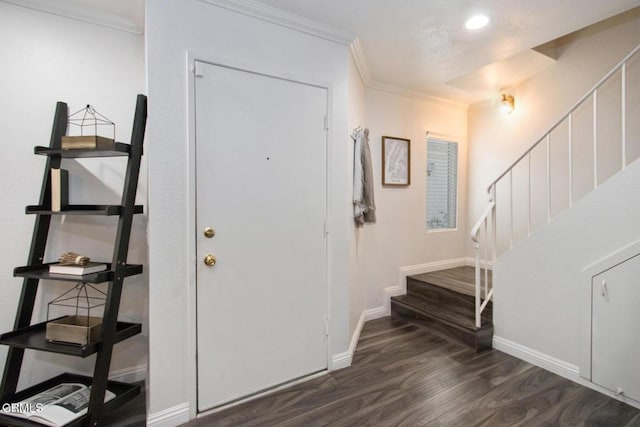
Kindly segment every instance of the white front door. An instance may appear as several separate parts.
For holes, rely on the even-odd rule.
[[[197,230],[197,348],[198,410],[203,411],[327,368],[327,248],[325,232],[327,209],[327,132],[325,128],[327,109],[327,89],[299,82],[198,62],[199,76],[195,78]],[[215,255],[215,265],[207,266],[203,261],[208,254]],[[214,237],[205,237],[204,230],[209,227],[215,230]]]

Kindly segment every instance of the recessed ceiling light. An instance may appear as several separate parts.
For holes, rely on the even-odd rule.
[[[486,26],[489,22],[489,18],[485,15],[475,15],[466,21],[465,26],[468,30],[474,30],[482,28]]]

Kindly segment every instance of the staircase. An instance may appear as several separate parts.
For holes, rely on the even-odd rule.
[[[567,185],[568,193],[564,209],[569,209],[585,194],[576,194],[575,186],[579,179],[590,179],[591,190],[596,190],[608,177],[601,175],[604,159],[601,153],[619,153],[619,158],[613,157],[619,172],[625,170],[631,163],[640,158],[637,154],[640,135],[629,130],[627,123],[631,123],[638,106],[638,94],[627,89],[638,87],[638,82],[630,82],[638,73],[627,69],[627,63],[632,68],[640,53],[639,45],[608,73],[507,169],[488,185],[489,202],[470,232],[475,252],[475,266],[457,268],[407,277],[407,294],[391,298],[391,315],[455,336],[479,352],[492,348],[493,323],[492,308],[493,287],[491,270],[499,257],[519,243],[517,233],[518,223],[514,206],[526,209],[526,217],[521,221],[525,240],[536,232],[537,227],[550,223],[555,215],[552,209],[552,196],[558,186]],[[599,101],[598,92],[613,78],[619,79],[619,101],[615,107]],[[546,213],[544,221],[534,221],[533,206],[545,207]],[[566,159],[555,158],[552,148],[566,143]],[[544,167],[534,170],[533,151],[545,157]],[[591,137],[587,144],[578,144],[580,138],[584,138],[585,131],[579,134],[578,124],[586,128]],[[588,111],[591,122],[581,123],[574,115],[580,116],[580,111]],[[603,126],[602,113],[616,116],[609,126]],[[575,159],[592,159],[591,167],[583,168]],[[519,179],[529,191],[513,191]],[[528,173],[520,178],[513,172],[517,166]],[[553,181],[551,177],[564,176],[565,183]],[[533,187],[544,189],[544,195],[534,194]],[[499,248],[498,241],[507,242],[506,248]],[[503,206],[499,222],[497,205]],[[628,148],[634,143],[636,148]]]
[[[464,266],[456,268],[421,274],[407,277],[407,295],[391,297],[391,311],[392,315],[453,337],[468,345],[476,351],[480,352],[491,348],[493,332],[492,317],[492,306],[490,300],[482,314],[482,327],[475,327],[475,271],[473,267]],[[492,277],[488,272],[489,283]]]

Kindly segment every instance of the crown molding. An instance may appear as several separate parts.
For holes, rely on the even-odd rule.
[[[381,82],[373,79],[369,70],[365,54],[360,40],[356,37],[350,44],[350,51],[353,58],[362,81],[365,87],[372,89],[389,93],[396,95],[414,98],[428,102],[449,107],[453,107],[467,111],[469,107],[468,103],[438,97],[425,93],[408,89],[397,85]]]
[[[362,81],[365,86],[372,80],[368,67],[368,63],[361,44],[359,38],[356,37],[353,41],[350,46],[350,51],[353,58]]]
[[[331,41],[342,45],[349,46],[355,38],[353,34],[320,24],[307,18],[297,15],[251,0],[197,0],[203,3],[215,6],[268,22],[303,33]]]
[[[396,85],[373,80],[365,84],[365,86],[372,89],[406,97],[414,98],[431,103],[452,108],[456,108],[467,112],[469,108],[469,104],[464,102],[434,96],[423,92],[412,90]]]
[[[2,2],[16,6],[38,11],[84,22],[139,35],[143,35],[143,30],[136,25],[133,20],[127,17],[86,7],[71,6],[62,1],[24,0],[0,0]]]

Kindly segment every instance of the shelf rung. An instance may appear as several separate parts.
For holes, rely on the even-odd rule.
[[[40,265],[35,265],[18,267],[14,268],[14,277],[20,277],[44,280],[75,281],[73,282],[101,283],[113,280],[114,273],[111,269],[111,264],[106,262],[107,270],[99,272],[83,275],[74,275],[49,273],[49,265],[58,263],[48,263]],[[143,273],[143,266],[139,264],[127,264],[125,270],[124,277],[129,277]]]
[[[131,150],[131,146],[125,143],[115,142],[112,150],[96,149],[63,149],[38,146],[34,147],[34,153],[38,155],[43,155],[52,157],[71,158],[84,158],[107,157],[116,157],[129,156]]]
[[[43,322],[21,329],[5,333],[0,335],[0,344],[20,348],[31,349],[80,357],[84,358],[99,351],[101,345],[101,341],[92,342],[85,346],[46,341],[46,326],[47,322]],[[114,344],[136,335],[141,332],[141,324],[125,322],[118,322],[116,328],[115,339]]]
[[[55,215],[95,215],[114,216],[121,215],[124,211],[123,206],[119,205],[70,205],[61,211],[51,211],[50,207],[38,205],[30,205],[25,208],[26,214]],[[140,214],[144,212],[144,205],[135,205],[133,214]]]

